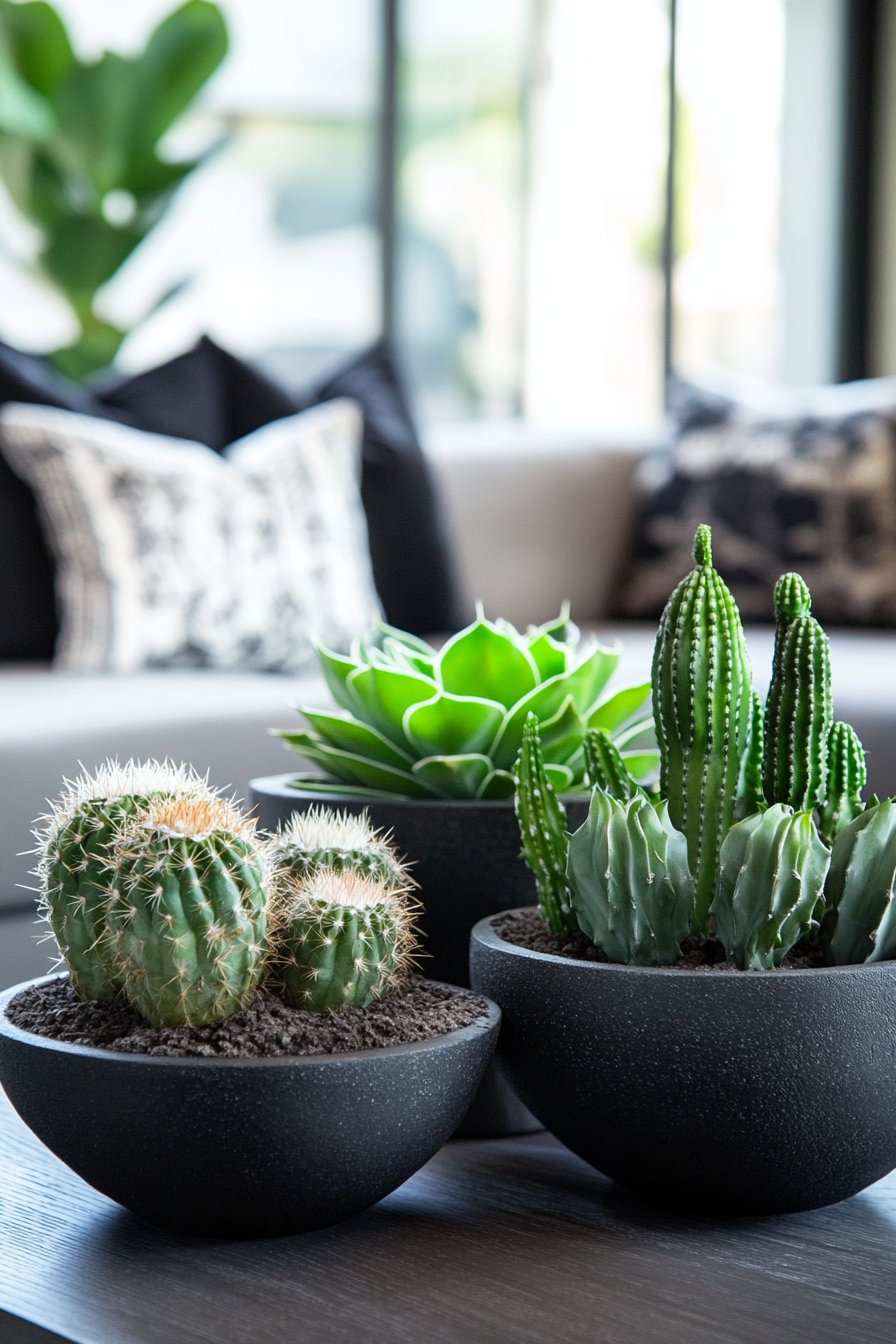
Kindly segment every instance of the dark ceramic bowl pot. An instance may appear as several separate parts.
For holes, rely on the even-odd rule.
[[[521,845],[512,801],[376,800],[331,797],[327,794],[299,793],[288,785],[294,773],[254,779],[250,786],[250,800],[262,829],[275,830],[297,812],[324,804],[358,814],[367,811],[375,828],[390,831],[400,852],[413,862],[412,874],[419,885],[424,911],[419,922],[426,957],[421,968],[432,978],[463,986],[469,983],[469,942],[471,926],[484,917],[533,900],[534,878],[519,856]],[[524,1108],[493,1066],[481,1095],[459,1132],[470,1135],[494,1135],[530,1132],[543,1126]],[[573,830],[585,822],[589,800],[567,802],[567,813]]]
[[[896,963],[778,972],[692,973],[575,961],[513,946],[484,919],[471,933],[471,976],[474,988],[498,1002],[504,1018],[498,1057],[522,1100],[561,1141],[604,1174],[651,1197],[683,1206],[741,1214],[792,1213],[837,1202],[863,1189],[896,1167]]]
[[[417,1043],[333,1055],[253,1059],[174,1058],[133,1055],[66,1044],[23,1031],[12,1024],[5,1011],[11,999],[28,986],[23,984],[0,994],[0,1080],[18,1114],[46,1146],[90,1185],[149,1221],[183,1234],[241,1238],[290,1234],[327,1226],[360,1212],[398,1187],[428,1160],[453,1132],[480,1084],[497,1038],[501,1014],[494,1005],[472,1026]]]

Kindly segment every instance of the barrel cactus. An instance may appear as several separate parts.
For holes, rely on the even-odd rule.
[[[287,870],[299,878],[307,877],[320,868],[328,868],[336,872],[348,871],[383,882],[393,889],[409,888],[414,885],[407,866],[401,861],[395,848],[388,839],[372,827],[366,814],[357,816],[324,808],[313,807],[306,812],[293,814],[288,823],[272,839],[272,858],[276,868]]]
[[[818,835],[810,811],[794,812],[789,806],[777,804],[734,825],[726,835],[720,850],[720,863],[716,893],[710,912],[729,962],[742,970],[770,969],[778,965],[802,936],[810,931],[814,917],[824,903],[822,894],[831,854]]]
[[[302,876],[282,872],[276,886],[271,982],[289,1006],[323,1013],[347,1005],[364,1007],[405,985],[417,943],[413,929],[414,907],[405,888],[394,889],[382,878],[323,867]]]
[[[269,854],[257,835],[254,823],[223,798],[151,798],[146,809],[122,820],[112,843],[113,897],[109,912],[116,964],[128,1002],[154,1026],[204,1026],[226,1018],[247,1002],[263,974],[266,949]]]
[[[695,567],[675,590],[662,615],[654,652],[652,677],[654,714],[661,761],[660,795],[668,800],[671,823],[686,836],[690,869],[696,881],[696,924],[699,932],[707,931],[709,907],[714,895],[719,852],[723,838],[733,821],[743,758],[749,742],[753,705],[751,671],[738,610],[731,594],[712,566],[710,529],[704,525],[697,529],[694,548]]]
[[[287,744],[325,772],[326,778],[296,778],[294,787],[339,796],[502,799],[514,796],[513,769],[529,713],[536,715],[546,769],[557,790],[586,791],[583,739],[588,728],[601,728],[611,734],[631,773],[640,780],[649,777],[657,765],[647,683],[606,690],[621,653],[590,638],[583,639],[565,610],[558,619],[520,633],[506,621],[487,621],[480,610],[477,620],[437,650],[423,640],[380,623],[355,643],[347,656],[318,647],[320,665],[338,709],[326,712],[299,705],[309,728],[298,731],[276,730]]]
[[[681,954],[681,944],[690,932],[694,909],[695,884],[688,867],[686,838],[670,824],[668,803],[651,801],[641,794],[622,801],[595,787],[587,820],[569,841],[568,875],[571,903],[580,929],[613,961],[642,966],[666,965],[675,962]]]
[[[114,997],[122,986],[121,976],[115,965],[107,917],[111,895],[110,855],[112,841],[124,820],[144,811],[150,798],[159,796],[213,799],[215,792],[191,767],[153,761],[139,763],[132,760],[122,767],[116,762],[107,762],[97,771],[67,782],[63,792],[37,833],[41,906],[66,961],[73,990],[83,1000],[102,1000]]]

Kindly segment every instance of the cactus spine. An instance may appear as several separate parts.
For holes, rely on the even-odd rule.
[[[896,800],[886,800],[871,805],[839,830],[834,842],[830,870],[825,890],[829,913],[824,920],[830,937],[830,956],[836,965],[884,960],[896,956],[896,902],[893,897],[896,878]]]
[[[274,916],[276,926],[273,976],[287,1005],[321,1013],[346,1005],[364,1007],[405,984],[416,944],[413,928],[413,908],[405,889],[394,890],[378,878],[361,876],[353,872],[321,868],[300,879],[290,874],[280,881]]]
[[[568,875],[572,904],[580,927],[606,954],[611,961],[644,966],[666,965],[678,960],[682,942],[689,935],[694,906],[694,882],[688,868],[686,839],[671,823],[666,802],[656,805],[641,794],[622,802],[597,788],[593,791],[588,819],[569,841]]]
[[[777,966],[802,935],[808,931],[820,902],[831,855],[818,837],[810,811],[795,813],[787,806],[778,804],[733,826],[722,843],[717,889],[710,911],[729,961],[742,970],[768,969]]]
[[[120,828],[113,851],[115,897],[110,912],[117,961],[129,1003],[154,1026],[206,1025],[227,1017],[247,1002],[263,973],[266,931],[266,888],[269,860],[251,822],[226,800],[157,798]]]
[[[711,565],[711,530],[703,524],[697,530],[694,548],[695,569],[677,586],[661,618],[653,659],[653,703],[661,761],[661,795],[667,799],[672,823],[687,839],[690,869],[696,881],[696,930],[706,933],[709,907],[714,895],[719,848],[733,818],[743,756],[748,744],[752,705],[751,673],[738,610],[731,594]]]
[[[336,872],[348,871],[383,882],[391,888],[408,888],[414,885],[407,867],[400,860],[396,850],[385,837],[371,826],[366,812],[359,816],[323,808],[311,808],[307,812],[293,814],[288,823],[273,837],[272,852],[274,864],[289,871],[298,878],[303,878],[324,867]]]
[[[42,908],[68,967],[72,986],[81,1000],[109,1000],[121,989],[122,979],[114,963],[114,950],[108,922],[109,905],[112,897],[110,863],[112,841],[125,820],[143,811],[152,796],[215,797],[213,790],[190,768],[167,763],[129,761],[124,767],[109,761],[94,774],[84,774],[68,785],[37,835]]]
[[[522,743],[515,769],[516,784],[515,807],[522,840],[522,857],[536,877],[539,909],[545,924],[552,933],[559,934],[576,926],[570,903],[566,877],[567,852],[569,840],[565,811],[557,798],[545,772],[536,716],[530,713],[524,726]]]
[[[832,724],[827,741],[826,796],[821,808],[821,833],[827,844],[831,845],[839,830],[862,812],[861,794],[866,782],[866,771],[864,754],[860,740],[851,725],[838,721]]]
[[[818,622],[809,615],[809,590],[797,574],[782,575],[775,589],[777,626],[771,685],[766,705],[764,783],[765,798],[768,803],[786,803],[797,811],[815,808],[824,799],[827,739],[832,720],[829,642]]]
[[[596,786],[620,801],[625,801],[636,795],[645,796],[644,792],[630,774],[616,745],[604,730],[597,728],[588,730],[583,741],[586,780],[592,788]]]

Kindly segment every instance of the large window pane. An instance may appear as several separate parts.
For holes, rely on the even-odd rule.
[[[661,250],[666,153],[668,18],[666,0],[555,0],[541,6],[532,111],[530,224],[527,269],[525,404],[530,418],[553,425],[584,426],[652,423],[660,413],[662,373],[661,344],[662,279]]]
[[[422,414],[429,419],[515,413],[520,405],[523,201],[523,103],[530,0],[405,0],[402,9],[401,150],[399,184],[399,334]]]

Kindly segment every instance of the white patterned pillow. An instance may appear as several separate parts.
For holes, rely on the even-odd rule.
[[[314,664],[311,635],[334,647],[345,647],[380,609],[373,582],[358,480],[362,419],[355,403],[341,399],[268,425],[217,454],[201,445],[139,431],[111,422],[35,405],[8,405],[0,416],[0,447],[15,471],[34,489],[58,561],[57,584],[62,626],[55,665],[69,671],[131,671],[142,668],[185,667],[300,672]]]

